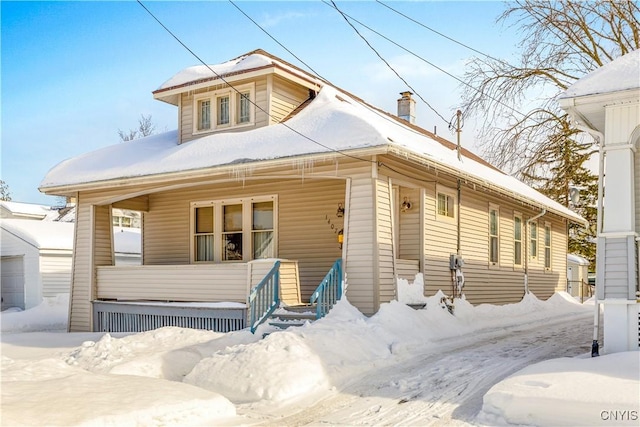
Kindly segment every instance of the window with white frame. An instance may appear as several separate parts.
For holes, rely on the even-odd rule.
[[[240,124],[251,123],[251,95],[250,91],[246,91],[237,93],[237,104],[236,123]]]
[[[211,103],[210,99],[202,99],[197,102],[197,130],[203,131],[204,130],[209,130],[211,127]]]
[[[538,243],[538,229],[537,222],[531,222],[529,228],[530,228],[529,241],[530,241],[529,246],[529,254],[531,258],[537,258],[538,252],[537,241]]]
[[[489,210],[489,259],[490,263],[497,264],[499,260],[499,211],[497,206],[490,205]]]
[[[454,219],[456,214],[456,194],[455,190],[444,187],[438,186],[436,192],[436,201],[437,205],[436,208],[437,216],[443,219]]]
[[[514,265],[518,266],[522,266],[522,233],[523,227],[522,215],[519,213],[514,213]]]
[[[544,230],[544,263],[545,269],[551,269],[551,226],[549,223],[545,223]]]
[[[194,113],[195,117],[193,129],[194,133],[214,131],[218,129],[224,129],[234,126],[240,126],[249,125],[254,122],[254,100],[255,84],[248,84],[235,87],[218,90],[199,94],[194,97]]]
[[[275,233],[276,229],[276,196],[263,196],[254,198],[196,202],[191,203],[192,211],[192,262],[246,261],[255,259],[276,257]]]

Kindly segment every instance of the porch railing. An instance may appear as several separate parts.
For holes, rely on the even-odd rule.
[[[279,274],[280,261],[276,261],[272,269],[267,274],[252,290],[248,298],[248,302],[250,313],[250,329],[253,334],[258,326],[266,320],[278,307],[280,303],[280,298],[279,283],[280,279]]]
[[[310,298],[310,303],[312,304],[316,303],[316,318],[319,319],[326,315],[341,297],[343,292],[342,285],[342,260],[338,259],[333,265],[332,267]]]

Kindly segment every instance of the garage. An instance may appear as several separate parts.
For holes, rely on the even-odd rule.
[[[24,267],[23,256],[2,256],[0,268],[1,282],[1,311],[11,307],[18,307],[25,310],[24,279]]]

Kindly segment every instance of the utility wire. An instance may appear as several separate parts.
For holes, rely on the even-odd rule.
[[[253,23],[269,37],[284,49],[301,63],[303,64],[317,76],[322,79],[326,80],[308,64],[296,55],[268,32],[253,19],[246,13],[232,0],[227,0],[248,19]]]
[[[240,91],[239,91],[222,76],[214,70],[207,64],[168,28],[143,4],[141,0],[137,0],[137,3],[181,45],[193,56],[208,69],[219,79],[226,84],[238,94],[242,95]],[[249,99],[249,102],[272,119],[296,134],[309,141],[332,152],[357,160],[372,163],[376,163],[370,160],[351,155],[323,144],[293,128],[286,123],[280,121],[260,106],[253,101]]]
[[[501,60],[480,51],[463,43],[444,34],[424,24],[401,12],[388,5],[382,1],[376,0],[376,2],[385,7],[391,10],[399,15],[436,34],[446,39],[463,47],[495,61],[507,64],[504,60]]]
[[[388,68],[392,70],[394,74],[424,102],[436,115],[449,125],[451,123],[445,118],[433,107],[400,75],[382,56],[369,42],[358,30],[349,20],[349,19],[337,6],[333,0],[331,0],[332,7],[339,12],[343,18],[348,24],[356,33],[382,61],[386,64]],[[327,2],[323,0],[324,4]]]
[[[341,11],[334,5],[329,4],[327,0],[321,0],[328,6],[336,9],[342,14],[363,27],[374,33],[408,53],[424,62],[440,71],[464,85],[477,92],[483,93],[481,90],[475,87],[431,62],[414,52],[408,49],[384,35],[353,17]],[[484,95],[495,102],[524,117],[527,115],[519,111],[512,106],[504,103],[500,100],[485,93]],[[450,121],[446,121],[450,126]]]
[[[327,83],[334,87],[338,87],[328,80],[322,77],[314,70],[287,48],[279,41],[247,14],[234,4],[239,11],[253,23],[279,45],[283,47],[288,52],[302,63],[306,65],[317,76],[323,79]],[[381,111],[369,105],[363,101],[360,104],[379,117],[399,127],[400,125],[397,120],[393,119],[386,114],[381,113]],[[403,127],[407,130],[423,137],[425,134],[410,127]],[[397,173],[403,175],[402,173],[391,168],[379,161],[379,166],[384,166]],[[432,64],[427,61],[431,65],[438,69],[440,68]],[[361,25],[366,26],[353,18],[352,18]],[[333,7],[329,3],[325,2],[328,6]],[[451,122],[450,120],[449,127],[452,126]],[[424,181],[428,183],[432,181]],[[442,70],[441,71],[446,73],[446,71]],[[231,3],[234,3],[230,0]]]

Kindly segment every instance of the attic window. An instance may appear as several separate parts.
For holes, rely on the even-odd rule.
[[[254,104],[255,94],[255,86],[252,82],[251,84],[243,85],[199,94],[194,97],[193,106],[194,115],[193,132],[195,134],[210,132],[231,127],[253,125],[255,120]]]

